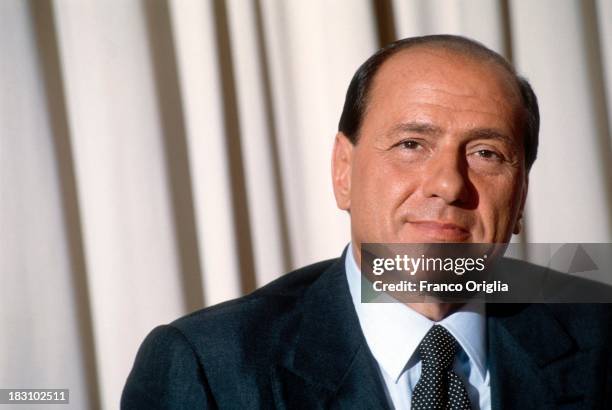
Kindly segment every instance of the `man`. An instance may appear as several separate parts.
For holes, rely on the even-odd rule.
[[[512,233],[519,233],[527,191],[529,170],[536,156],[539,118],[537,103],[531,88],[501,56],[470,40],[454,36],[430,36],[397,41],[374,55],[360,67],[350,85],[335,142],[332,165],[333,186],[338,207],[350,213],[352,242],[340,259],[322,262],[295,271],[243,298],[205,309],[154,330],[142,344],[122,397],[122,408],[344,408],[349,409],[424,408],[602,408],[612,397],[612,358],[608,344],[612,317],[607,305],[528,305],[486,306],[473,303],[369,304],[360,302],[361,243],[414,243],[445,242],[508,243]]]

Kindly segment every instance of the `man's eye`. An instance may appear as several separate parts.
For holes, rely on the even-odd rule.
[[[477,151],[476,154],[481,157],[487,159],[500,160],[502,159],[500,155],[495,152],[490,150],[483,149]]]
[[[419,148],[420,146],[421,145],[417,142],[413,140],[405,140],[407,141],[402,141],[400,144],[402,147],[410,150],[414,150]]]

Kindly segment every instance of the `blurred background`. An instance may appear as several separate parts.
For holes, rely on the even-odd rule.
[[[348,217],[335,208],[330,179],[331,148],[348,82],[359,65],[380,46],[400,37],[438,33],[466,34],[503,54],[531,81],[540,100],[542,123],[539,157],[531,172],[525,234],[514,241],[545,242],[611,242],[612,164],[610,125],[612,118],[612,2],[608,0],[226,0],[30,0],[0,0],[0,388],[70,388],[70,408],[117,408],[122,388],[140,342],[152,328],[194,310],[244,294],[296,267],[339,255],[349,239]]]

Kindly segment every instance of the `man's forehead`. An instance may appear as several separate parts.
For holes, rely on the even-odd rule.
[[[399,120],[407,116],[417,119],[429,116],[432,108],[439,107],[447,109],[449,113],[460,113],[474,119],[478,118],[482,120],[484,115],[499,125],[504,123],[505,133],[519,137],[524,121],[524,111],[518,86],[514,75],[498,63],[484,58],[438,47],[415,46],[414,48],[399,51],[382,64],[374,78],[368,97],[363,126],[367,127],[368,123],[375,110],[378,119],[382,114],[388,121]],[[453,117],[446,116],[438,118],[445,121],[452,121]],[[486,126],[494,124],[479,124]]]

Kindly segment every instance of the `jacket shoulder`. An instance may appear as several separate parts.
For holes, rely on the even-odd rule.
[[[179,331],[168,325],[164,325],[153,329],[143,342],[136,357],[133,368],[126,382],[121,399],[121,409],[190,408],[212,408],[210,391],[201,367],[189,343]]]
[[[239,366],[248,366],[249,370],[268,369],[271,363],[282,362],[288,353],[288,346],[294,346],[296,335],[303,313],[304,301],[310,288],[334,263],[338,263],[339,259],[333,259],[313,264],[289,273],[246,296],[200,310],[175,321],[169,325],[180,331],[193,347],[200,360],[209,368],[226,368],[234,363]],[[240,374],[240,372],[226,372],[230,374]]]
[[[271,374],[277,366],[290,360],[302,314],[304,300],[312,285],[340,259],[316,263],[289,273],[248,295],[194,312],[171,323],[154,329],[142,344],[124,391],[122,408],[157,408],[162,397],[170,404],[186,403],[178,397],[186,393],[193,399],[190,406],[176,408],[216,408],[215,403],[235,403],[237,408],[251,408],[256,403],[273,403],[270,381]],[[196,391],[186,391],[184,386],[189,386]]]

